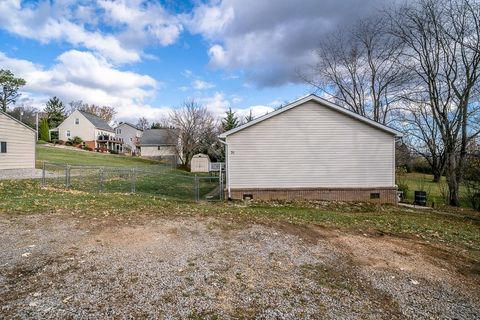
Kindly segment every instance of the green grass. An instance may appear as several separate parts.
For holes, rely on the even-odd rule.
[[[144,167],[165,166],[165,163],[158,161],[129,156],[108,154],[104,154],[93,152],[87,152],[79,150],[71,150],[41,145],[36,145],[37,157],[37,167],[41,169],[43,161],[47,162],[69,164],[69,165],[102,166],[127,167]]]
[[[448,193],[448,186],[445,177],[442,177],[441,181],[437,183],[433,182],[433,175],[426,174],[420,173],[409,173],[402,176],[397,176],[397,184],[401,181],[405,182],[408,185],[409,189],[406,196],[406,201],[413,204],[414,196],[414,191],[427,191],[427,200],[429,205],[433,204],[438,205],[445,204],[445,197]],[[470,207],[467,201],[463,196],[466,192],[465,188],[461,185],[460,191],[461,199],[460,199],[462,207]]]
[[[174,170],[168,165],[163,162],[128,156],[104,154],[72,150],[43,146],[37,146],[37,167],[43,167],[43,161],[47,162],[46,170],[60,175],[56,178],[47,178],[46,187],[61,189],[65,187],[65,164],[76,166],[90,166],[94,168],[70,168],[70,189],[79,191],[92,192],[119,192],[128,193],[135,189],[135,193],[143,193],[190,201],[195,198],[194,190],[195,186],[195,174],[180,170]],[[199,198],[203,198],[218,185],[218,180],[211,180],[201,179],[199,185]],[[63,164],[59,166],[50,164]],[[103,173],[100,167],[104,167]],[[206,175],[196,175],[202,177]]]
[[[175,200],[167,196],[140,194],[112,193],[98,193],[44,189],[40,188],[39,181],[2,181],[0,185],[0,212],[11,213],[51,213],[99,215],[115,215],[119,216],[143,214],[186,216],[195,215],[221,217],[231,220],[246,222],[250,221],[264,223],[286,222],[300,225],[313,224],[327,227],[342,228],[362,233],[380,233],[411,237],[437,242],[459,245],[477,252],[480,248],[480,214],[464,209],[416,210],[393,206],[384,206],[365,204],[306,203],[257,203],[245,204],[241,202],[199,203]]]

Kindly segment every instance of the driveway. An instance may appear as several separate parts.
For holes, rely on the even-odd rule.
[[[480,278],[478,266],[474,266],[462,250],[378,234],[354,234],[317,227],[277,223],[269,225],[202,217],[184,217],[162,218],[151,216],[120,217],[45,215],[2,215],[0,219],[0,287],[1,315],[6,318],[72,318],[92,319],[105,318],[214,319],[218,318],[305,319],[400,319],[408,318],[459,319],[480,319]]]

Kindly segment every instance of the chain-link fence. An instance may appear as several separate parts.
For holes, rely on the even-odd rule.
[[[166,167],[150,168],[105,167],[93,166],[84,166],[50,163],[44,163],[42,173],[42,187],[69,189],[87,192],[109,192],[154,194],[177,199],[198,201],[203,200],[223,200],[224,176],[222,172],[211,175],[195,175]]]

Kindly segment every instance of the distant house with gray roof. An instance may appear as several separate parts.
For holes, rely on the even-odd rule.
[[[123,153],[124,149],[124,143],[122,139],[115,136],[115,131],[105,120],[93,114],[87,112],[76,110],[65,119],[57,128],[59,140],[65,141],[65,142],[77,136],[82,139],[84,145],[97,151],[105,152],[112,151]]]
[[[177,149],[179,141],[178,134],[178,130],[169,128],[163,128],[161,129],[150,129],[144,130],[142,135],[139,140],[138,146],[140,150],[140,154],[142,157],[146,157],[164,160],[165,159],[170,159],[177,158]],[[177,160],[174,162],[178,162]]]

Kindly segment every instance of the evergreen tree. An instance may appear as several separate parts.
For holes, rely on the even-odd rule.
[[[7,112],[7,107],[11,104],[15,104],[17,99],[21,95],[18,92],[19,88],[25,85],[26,81],[21,78],[16,78],[13,73],[9,70],[0,69],[0,107],[3,112]]]
[[[252,110],[250,108],[249,115],[245,116],[245,123],[247,123],[253,120],[254,120],[254,118],[252,114]]]
[[[238,126],[239,124],[238,118],[232,110],[230,107],[229,110],[226,111],[226,115],[224,119],[222,121],[222,127],[224,131],[227,131],[232,129]]]
[[[57,97],[53,97],[46,103],[46,107],[44,111],[46,112],[48,119],[48,121],[49,127],[54,128],[58,127],[64,120],[66,117],[66,113],[65,106]]]
[[[40,124],[39,128],[40,140],[47,141],[51,140],[50,139],[49,134],[49,127],[48,120],[47,118],[43,118]]]

